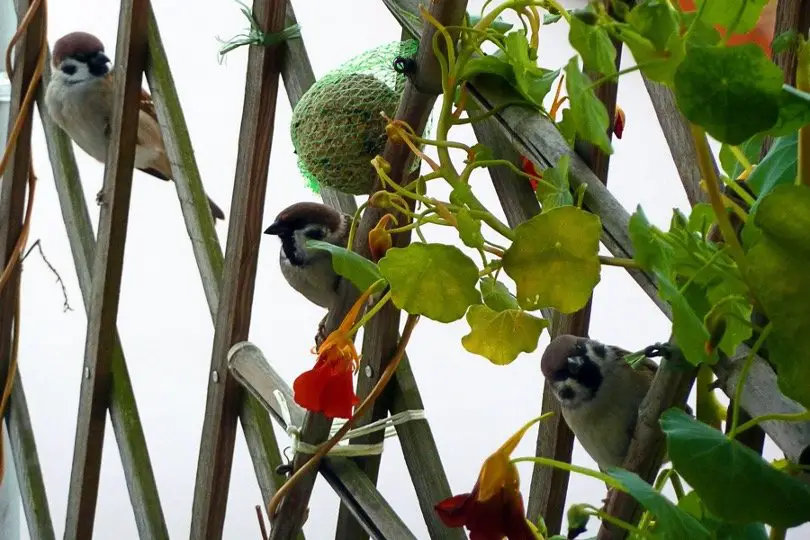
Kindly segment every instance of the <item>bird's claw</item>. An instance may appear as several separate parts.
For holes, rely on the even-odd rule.
[[[644,349],[644,353],[646,357],[650,358],[657,357],[661,357],[665,358],[670,359],[673,352],[675,348],[669,343],[656,343],[656,344],[649,346]]]
[[[101,206],[104,202],[104,190],[102,189],[97,192],[95,200],[97,205]]]

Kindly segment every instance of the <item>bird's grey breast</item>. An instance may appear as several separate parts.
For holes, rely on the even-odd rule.
[[[49,84],[46,94],[46,102],[49,113],[54,120],[76,143],[79,147],[92,157],[100,161],[106,161],[107,141],[107,127],[109,123],[110,109],[110,103],[109,96],[104,95],[105,90],[100,81],[92,80],[71,85],[58,80],[54,80]]]
[[[282,274],[291,286],[310,301],[321,307],[330,308],[336,297],[336,290],[339,277],[333,270],[331,257],[327,252],[319,251],[312,254],[312,250],[308,250],[307,257],[299,264],[294,264],[288,260],[283,249],[281,249],[279,259]]]

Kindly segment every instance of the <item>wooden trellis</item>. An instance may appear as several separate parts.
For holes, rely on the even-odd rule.
[[[50,75],[47,65],[37,100],[62,211],[88,317],[88,327],[65,531],[65,539],[92,538],[106,414],[109,410],[140,538],[169,538],[116,322],[134,156],[138,94],[145,69],[173,169],[175,184],[215,329],[190,535],[194,539],[221,539],[238,421],[242,424],[262,495],[267,501],[285,479],[274,471],[282,463],[268,413],[286,429],[288,420],[301,428],[301,441],[316,445],[327,438],[331,421],[296,407],[289,388],[256,347],[248,343],[255,274],[280,75],[293,107],[315,79],[302,39],[272,47],[250,47],[237,163],[225,254],[217,239],[159,30],[148,0],[122,0],[116,54],[117,75],[110,151],[106,165],[98,238],[94,238],[69,138],[51,120],[45,109],[44,90]],[[572,187],[586,186],[584,206],[602,219],[602,242],[616,257],[633,257],[627,230],[629,216],[607,189],[608,156],[580,143],[573,152],[549,120],[511,106],[474,125],[477,138],[507,160],[523,155],[545,168],[569,154]],[[380,457],[348,458],[327,456],[317,468],[342,500],[335,539],[399,539],[416,538],[375,487]],[[444,528],[433,511],[434,504],[452,494],[427,420],[421,419],[398,425],[396,429],[431,539],[464,539],[463,530]],[[31,538],[52,539],[54,534],[19,370],[6,417]],[[421,131],[441,90],[438,67],[430,45],[434,27],[417,22],[417,0],[382,0],[409,36],[420,39],[416,74],[408,80],[396,117]],[[31,122],[28,118],[0,188],[0,267],[4,267],[21,230],[29,162]],[[695,149],[669,89],[644,79],[690,203],[702,200]],[[626,467],[649,479],[659,464],[646,462],[642,451],[655,437],[645,423],[691,388],[693,374],[661,371],[645,403]],[[358,394],[362,398],[375,385],[398,339],[400,313],[389,303],[365,328]],[[534,520],[543,515],[550,532],[560,532],[569,473],[537,466],[532,477],[527,516]],[[797,412],[797,405],[778,392],[772,369],[757,357],[742,395],[742,407],[754,417],[769,412]],[[504,168],[489,170],[502,206],[512,227],[541,212],[528,184]],[[422,410],[420,392],[406,357],[400,365],[394,380],[361,424],[407,410]],[[44,27],[40,8],[16,50],[10,124],[19,116],[22,95],[35,69]],[[303,538],[301,527],[316,477],[313,473],[297,484],[283,501],[269,536],[273,539]],[[790,458],[796,460],[810,448],[810,423],[763,422],[762,428]],[[8,374],[14,309],[18,296],[19,266],[0,295],[0,376]],[[570,462],[574,438],[559,415],[539,428],[537,454]],[[253,13],[265,33],[277,32],[296,22],[292,6],[285,0],[253,0]],[[807,31],[810,0],[782,0],[779,4],[777,32],[791,28]],[[507,89],[477,80],[469,89],[473,108],[489,111],[512,99]],[[467,9],[465,0],[430,1],[430,13],[445,26],[457,25]],[[552,315],[552,333],[587,334],[590,306],[571,316]],[[406,146],[389,143],[382,154],[392,166],[392,178],[403,180],[410,156]],[[714,367],[725,392],[732,395],[739,376],[739,363],[732,358]],[[629,268],[630,275],[669,318],[669,308],[659,299],[651,276]],[[327,331],[335,328],[357,296],[347,285],[338,307],[328,314]],[[357,208],[353,197],[323,188],[323,201],[348,213]],[[638,507],[629,497],[616,495],[607,510],[629,520]],[[371,208],[363,214],[357,237],[363,239],[382,214]],[[615,106],[616,84],[600,85],[600,96],[611,114]],[[35,1],[15,0],[20,19]],[[598,538],[618,538],[621,532],[602,527]],[[542,402],[544,411],[558,409],[547,391]],[[292,461],[298,469],[310,456],[299,451]],[[356,443],[380,442],[380,434],[352,440]],[[278,392],[291,410],[285,418]],[[368,247],[359,242],[354,250],[367,255]],[[396,245],[408,243],[407,235],[397,235]],[[780,57],[787,66],[796,58]]]

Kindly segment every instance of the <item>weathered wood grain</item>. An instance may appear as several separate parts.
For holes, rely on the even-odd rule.
[[[103,199],[99,218],[98,237],[92,268],[92,279],[83,375],[80,391],[79,407],[66,515],[65,540],[92,538],[107,411],[111,400],[111,368],[116,342],[116,324],[133,173],[141,84],[147,54],[146,33],[149,0],[123,0],[121,4],[115,64],[115,86],[110,124],[111,130],[104,176]]]
[[[191,540],[219,540],[222,535],[236,432],[236,424],[243,402],[241,389],[228,374],[226,353],[233,343],[247,339],[249,333],[258,254],[256,247],[260,240],[281,63],[281,48],[276,46],[250,46],[248,57],[246,85],[233,194],[231,204],[222,286],[216,314],[216,325],[211,362],[210,376],[192,512]],[[252,12],[263,31],[270,33],[280,32],[283,28],[286,0],[254,0]]]

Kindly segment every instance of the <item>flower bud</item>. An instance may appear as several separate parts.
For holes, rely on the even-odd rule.
[[[402,196],[398,194],[383,190],[381,190],[374,193],[369,200],[369,205],[372,207],[382,209],[393,209],[404,213],[408,208],[408,204]]]
[[[623,110],[620,106],[616,105],[615,113],[614,118],[614,133],[617,138],[621,140],[625,124],[626,118]]]
[[[368,241],[372,259],[375,262],[379,261],[385,254],[392,245],[392,238],[387,226],[392,220],[396,224],[396,218],[391,214],[385,214],[379,221],[375,227],[368,233]]]

